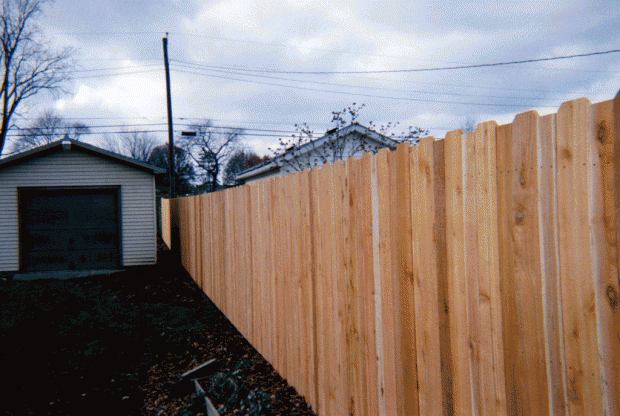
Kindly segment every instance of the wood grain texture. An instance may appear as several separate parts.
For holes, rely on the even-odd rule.
[[[448,303],[450,328],[453,410],[455,415],[467,415],[473,413],[473,395],[471,382],[469,321],[467,273],[465,267],[465,261],[464,186],[464,143],[461,130],[454,132],[450,132],[446,135],[445,144],[445,170],[447,262],[448,282]]]
[[[557,172],[556,149],[556,114],[552,114],[538,118],[538,158],[539,214],[541,254],[541,267],[545,328],[545,344],[549,399],[550,410],[557,415],[567,414],[568,410],[566,390],[566,379],[562,331],[560,283],[559,278],[559,257],[557,208],[557,183],[556,176]]]
[[[515,292],[519,333],[517,364],[519,369],[517,380],[517,392],[519,399],[519,411],[529,415],[534,411],[549,412],[549,396],[547,380],[542,278],[541,271],[541,259],[539,209],[540,190],[538,180],[538,114],[533,112],[518,114],[513,123],[511,150],[511,163],[509,167],[509,188],[512,194],[511,210],[507,213],[511,228],[510,242],[514,254],[512,266],[515,274]]]
[[[304,395],[318,415],[619,414],[620,328],[618,293],[618,224],[620,217],[620,97],[613,100],[592,105],[585,98],[565,103],[558,113],[540,117],[535,111],[517,115],[512,124],[481,123],[474,133],[449,132],[445,140],[424,139],[415,149],[403,144],[394,152],[383,151],[357,159],[207,195],[162,202],[162,227],[170,227],[167,238],[196,282],[251,343]]]
[[[613,188],[614,178],[614,163],[615,145],[614,102],[610,100],[590,106],[589,130],[591,138],[588,143],[589,185],[591,204],[590,222],[592,226],[592,248],[594,252],[594,271],[593,282],[596,295],[600,365],[602,378],[601,385],[603,396],[603,408],[608,415],[616,415],[620,413],[620,376],[619,372],[620,354],[620,324],[617,302],[619,292],[617,243],[618,229],[615,214],[615,202],[618,190]]]
[[[395,323],[396,307],[395,303],[394,276],[397,270],[394,270],[394,245],[392,223],[396,217],[390,198],[390,168],[388,160],[388,149],[381,149],[376,156],[377,191],[378,205],[378,253],[380,265],[379,270],[375,269],[375,298],[378,304],[376,311],[381,311],[377,316],[377,346],[378,354],[383,361],[383,374],[379,373],[383,381],[379,395],[384,401],[386,414],[397,414],[396,371]]]
[[[464,146],[463,155],[463,213],[464,235],[464,268],[466,303],[466,320],[469,351],[469,369],[471,376],[472,412],[484,415],[483,390],[485,357],[481,354],[482,329],[479,300],[480,295],[478,236],[477,200],[476,195],[476,132],[464,134],[463,141]]]
[[[503,336],[499,266],[498,218],[497,195],[497,123],[493,122],[479,123],[475,133],[476,147],[476,206],[479,231],[478,240],[479,260],[479,305],[481,317],[481,356],[483,360],[482,381],[484,414],[505,415],[507,411],[506,406]]]
[[[566,354],[568,399],[570,414],[603,414],[603,396],[600,381],[602,376],[597,355],[594,351],[599,351],[597,325],[596,293],[593,280],[595,273],[595,254],[591,248],[590,197],[589,184],[591,177],[588,153],[589,142],[593,139],[588,128],[590,104],[587,99],[579,99],[562,104],[557,115],[558,205],[560,255],[564,335]]]
[[[360,210],[361,163],[359,159],[349,158],[346,163],[346,171],[348,182],[345,196],[349,211],[349,226],[346,231],[349,249],[347,259],[349,263],[346,278],[346,292],[345,333],[347,350],[346,351],[346,381],[347,393],[346,400],[348,413],[356,415],[364,414],[363,366],[364,362],[361,345],[361,322],[360,307],[362,303],[360,293],[360,278],[364,266],[363,261],[363,247]]]
[[[419,396],[419,415],[444,415],[443,406],[438,406],[442,401],[440,333],[439,310],[437,304],[439,296],[438,252],[434,233],[436,217],[435,204],[434,138],[424,138],[412,152],[411,173],[410,183],[412,199],[411,203],[413,264],[413,272],[405,286],[407,293],[411,292],[414,298],[412,305],[414,312],[410,323],[414,332],[410,337],[410,346],[417,360],[407,368],[412,377],[417,376],[417,388]],[[407,414],[417,414],[415,399],[415,392],[410,392],[411,400]]]
[[[361,172],[358,191],[359,199],[358,210],[361,220],[362,263],[360,290],[361,342],[362,356],[365,360],[364,364],[363,379],[365,414],[379,415],[378,374],[378,368],[375,320],[375,302],[374,295],[375,285],[374,276],[373,203],[373,185],[374,179],[372,165],[373,158],[368,154],[364,154],[361,159]]]
[[[445,415],[454,415],[452,385],[452,358],[450,336],[449,303],[449,279],[447,257],[446,210],[446,194],[445,149],[445,140],[433,142],[434,211],[435,209],[433,232],[433,239],[437,257],[438,299],[437,307],[439,319],[440,348],[441,362],[442,408]]]

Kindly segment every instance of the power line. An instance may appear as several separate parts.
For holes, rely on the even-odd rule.
[[[180,68],[199,69],[220,73],[265,78],[288,81],[325,85],[367,89],[384,90],[408,93],[417,93],[441,95],[471,97],[480,97],[480,94],[468,94],[443,92],[424,90],[407,90],[390,88],[359,85],[333,83],[327,82],[276,77],[265,75],[258,75],[227,71],[217,69],[203,68],[201,65],[196,68],[187,65],[183,66],[173,61],[173,64],[182,67]],[[561,99],[557,97],[524,97],[506,96],[484,95],[485,98],[515,99],[524,100],[538,100]]]
[[[221,126],[211,125],[208,129],[223,130],[242,130],[242,134],[249,134],[254,131],[272,133],[296,133],[292,130],[270,129],[245,127],[225,125]],[[96,125],[87,125],[87,129],[100,129],[136,127],[155,126],[167,126],[167,123],[144,123],[140,124],[118,124]],[[94,131],[84,132],[80,134],[129,134],[136,133],[159,132],[161,130],[148,130],[128,129],[130,130],[110,131]],[[8,136],[16,137],[19,136],[33,136],[44,135],[39,133],[28,133],[29,130],[38,130],[38,127],[17,129],[23,133],[8,134]],[[55,128],[58,132],[45,133],[45,135],[62,135],[71,130],[71,126]],[[200,123],[177,123],[175,125],[187,127],[193,127],[200,126]],[[180,131],[183,129],[175,129],[175,131]]]
[[[537,88],[512,88],[497,86],[485,86],[449,83],[442,82],[441,86],[452,86],[461,88],[502,90],[513,91],[529,91],[536,92],[559,93],[557,90],[548,90]],[[173,62],[196,66],[202,68],[209,70],[233,70],[253,72],[260,72],[265,70],[255,68],[251,68],[236,66],[220,66],[210,65],[198,62],[192,62],[180,60],[170,60]],[[392,82],[421,83],[416,80],[378,78],[374,77],[370,78],[344,74],[334,74],[345,78],[349,78],[359,80],[384,81]],[[96,71],[119,70],[130,68],[160,67],[162,64],[150,64],[148,65],[141,65],[126,67],[121,67],[81,70],[77,70],[73,72],[91,72]],[[139,62],[149,62],[157,60],[144,60],[124,58],[125,59],[113,59],[78,59],[78,61],[125,61],[129,60]],[[90,78],[95,78],[113,76],[118,74],[103,74],[90,77],[72,77],[77,79]],[[554,70],[549,68],[539,68],[546,70]],[[142,72],[128,72],[127,74],[138,73]],[[357,86],[361,88],[367,88],[363,86]],[[600,71],[603,72],[610,72],[608,71]],[[121,75],[125,73],[118,73]]]
[[[73,79],[80,79],[99,78],[103,78],[115,76],[128,75],[139,74],[155,72],[159,71],[159,69],[148,69],[146,70],[139,71],[123,72],[104,74],[85,76],[75,76],[70,78]]]
[[[143,65],[136,65],[121,67],[99,68],[93,69],[89,69],[75,70],[72,72],[90,72],[120,70],[138,68],[163,67],[162,66],[161,64],[147,64]]]
[[[499,103],[495,104],[487,103],[463,102],[442,100],[434,100],[403,97],[395,97],[358,93],[352,93],[346,92],[295,86],[266,82],[236,78],[218,75],[206,74],[198,72],[186,71],[178,71],[179,73],[192,74],[216,78],[226,79],[243,82],[274,86],[297,89],[344,95],[348,95],[366,97],[386,99],[420,102],[440,103],[449,104],[471,105],[497,107],[523,107],[528,106],[525,104],[503,104]],[[555,108],[558,106],[536,106],[540,108]]]
[[[118,35],[141,34],[163,34],[167,32],[161,31],[133,31],[123,32],[119,31],[117,32],[58,32],[58,34],[67,35],[84,35],[101,36]]]
[[[465,69],[502,66],[539,62],[548,61],[570,59],[581,57],[610,54],[620,52],[620,49],[603,51],[580,54],[566,55],[542,58],[503,62],[453,66],[447,67],[440,67],[394,70],[357,71],[288,71],[261,69],[246,69],[249,71],[274,73],[316,75],[339,74],[365,74],[388,73],[404,73],[423,72]]]
[[[45,132],[44,134],[34,133],[23,133],[7,134],[6,137],[21,137],[44,136],[63,136],[68,133],[66,129],[62,129],[62,131],[56,132]],[[107,131],[105,132],[81,132],[80,135],[96,135],[105,134],[126,134],[126,131]],[[136,131],[138,130],[131,132],[140,133],[153,133],[166,132],[169,130],[144,130]]]

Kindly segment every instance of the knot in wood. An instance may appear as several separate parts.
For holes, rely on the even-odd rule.
[[[610,305],[613,311],[614,310],[618,307],[618,297],[616,291],[614,287],[610,285],[610,286],[607,287],[606,293],[609,300]]]
[[[516,212],[515,217],[515,222],[519,224],[523,222],[524,218],[524,213],[520,210]]]

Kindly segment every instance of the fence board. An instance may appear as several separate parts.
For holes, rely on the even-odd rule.
[[[511,124],[482,123],[474,133],[450,132],[444,140],[423,139],[418,147],[401,146],[394,152],[383,151],[346,162],[198,197],[162,201],[162,234],[199,285],[273,366],[304,395],[318,415],[618,414],[620,407],[620,323],[618,293],[618,222],[620,218],[620,98],[592,105],[586,98],[564,103],[557,114],[520,113]]]
[[[591,193],[590,200],[590,222],[592,226],[592,243],[594,267],[593,283],[596,296],[596,309],[598,321],[599,363],[601,370],[601,388],[603,396],[603,408],[608,415],[620,414],[620,376],[618,367],[613,365],[614,357],[620,357],[620,333],[618,324],[617,299],[619,281],[618,276],[617,237],[618,230],[614,210],[617,189],[613,187],[614,166],[613,168],[614,145],[613,100],[590,105],[588,155],[588,172],[591,176],[588,181],[588,189]]]
[[[347,405],[348,413],[356,415],[364,414],[364,399],[361,339],[361,324],[360,307],[363,303],[360,298],[360,278],[363,268],[363,250],[360,215],[357,209],[359,205],[360,189],[361,161],[354,158],[349,158],[346,164],[348,185],[345,196],[350,212],[347,240],[350,247],[348,258],[349,264],[346,279],[346,310],[344,326],[347,347],[346,356],[346,369]]]
[[[541,265],[543,300],[544,310],[546,368],[548,380],[549,404],[550,411],[559,416],[568,412],[565,381],[566,377],[562,334],[559,268],[558,225],[556,210],[557,202],[557,189],[555,174],[557,168],[556,157],[556,114],[551,114],[538,119],[538,134],[539,138],[537,179],[539,188],[540,247],[541,253],[540,257]]]
[[[483,387],[485,413],[495,415],[506,415],[505,375],[503,349],[503,333],[501,303],[501,293],[499,269],[499,256],[497,202],[497,139],[496,135],[497,123],[493,122],[480,123],[476,132],[477,218],[479,227],[480,277],[480,305],[482,318],[481,333],[481,354],[484,360],[483,381]]]
[[[407,293],[411,293],[411,306],[414,312],[409,323],[412,333],[408,338],[411,357],[417,359],[406,367],[412,379],[408,388],[408,398],[406,414],[418,414],[417,396],[419,395],[419,415],[443,415],[443,408],[437,404],[442,403],[441,366],[439,330],[440,326],[438,302],[439,280],[437,265],[437,248],[434,232],[436,218],[435,203],[434,138],[424,138],[412,152],[411,175],[410,179],[412,199],[411,213],[413,228],[413,273],[406,285]]]
[[[447,415],[454,415],[452,384],[452,359],[449,314],[449,279],[448,270],[446,228],[446,194],[445,149],[445,140],[433,142],[433,151],[434,205],[435,213],[432,234],[437,257],[438,300],[439,331],[440,337],[442,405],[443,413]]]
[[[390,168],[388,164],[388,149],[381,149],[375,157],[376,165],[376,181],[377,191],[375,195],[378,199],[377,208],[378,226],[373,230],[373,236],[378,237],[376,241],[375,256],[378,256],[379,267],[375,269],[375,299],[377,304],[376,311],[376,338],[379,361],[379,374],[380,380],[379,401],[383,401],[385,414],[390,415],[397,413],[397,396],[395,386],[395,367],[396,363],[394,339],[395,326],[394,319],[395,314],[394,303],[394,287],[393,252],[395,248],[391,239],[392,229],[391,225],[394,215],[390,202]],[[378,235],[374,233],[378,231]]]
[[[411,226],[407,227],[407,218],[410,218],[411,212],[408,181],[404,183],[404,176],[409,176],[409,162],[408,157],[401,157],[397,151],[391,151],[387,153],[388,174],[389,178],[387,191],[389,199],[390,228],[388,229],[391,258],[390,259],[390,267],[392,271],[390,278],[391,291],[386,296],[386,301],[390,306],[392,333],[390,342],[393,350],[393,364],[394,373],[392,377],[394,385],[394,401],[396,415],[404,412],[405,399],[402,388],[403,371],[401,345],[402,334],[401,327],[401,281],[406,271],[404,262],[411,261],[411,248],[402,242],[411,240]],[[405,161],[405,165],[401,165],[401,160]],[[409,264],[409,272],[412,264]],[[406,194],[402,193],[405,189]]]
[[[299,224],[298,231],[300,235],[299,255],[300,313],[300,330],[298,342],[300,353],[300,375],[302,379],[301,383],[302,387],[300,393],[311,403],[316,403],[316,391],[315,334],[314,277],[312,246],[312,237],[310,180],[309,171],[303,171],[299,176],[298,204],[299,214]]]
[[[378,387],[378,359],[375,329],[375,313],[376,305],[374,301],[374,292],[375,288],[374,277],[374,258],[373,249],[374,245],[373,234],[373,213],[374,209],[373,196],[373,181],[374,176],[372,168],[372,159],[369,154],[364,154],[361,159],[362,165],[360,179],[360,201],[358,207],[362,221],[362,241],[363,267],[361,277],[360,292],[361,296],[360,313],[362,320],[362,330],[361,335],[362,357],[365,357],[365,371],[363,372],[365,389],[364,398],[366,410],[366,414],[379,415]]]
[[[540,191],[538,181],[538,114],[534,112],[518,114],[513,124],[513,137],[511,148],[510,185],[508,189],[512,191],[512,209],[508,213],[511,229],[515,279],[514,291],[517,308],[518,329],[522,335],[518,347],[517,365],[520,370],[517,376],[517,393],[520,398],[521,411],[525,414],[537,412],[549,413],[549,408],[543,312],[543,291],[541,271],[541,254],[540,242],[539,205]]]
[[[465,266],[465,248],[464,201],[464,170],[463,166],[464,154],[464,142],[461,131],[447,133],[445,141],[446,178],[446,210],[447,256],[448,275],[452,277],[448,281],[450,336],[452,360],[452,385],[454,414],[459,415],[471,414],[473,410],[469,352],[470,348],[468,325],[468,293]]]
[[[317,354],[318,384],[321,388],[318,393],[317,411],[326,414],[333,412],[333,387],[330,382],[331,378],[330,371],[330,348],[334,345],[330,341],[333,334],[330,316],[331,296],[326,276],[331,275],[331,250],[327,246],[331,232],[331,218],[327,171],[324,166],[313,170],[311,174],[313,181],[313,195],[315,203],[313,208],[315,244],[314,249],[315,257],[317,309],[316,313],[317,319]]]
[[[564,338],[566,351],[569,408],[571,414],[602,414],[601,374],[598,359],[593,352],[599,350],[597,336],[596,296],[592,279],[594,274],[589,212],[590,194],[588,187],[589,178],[588,141],[593,138],[588,130],[589,103],[587,99],[579,99],[562,104],[557,116],[558,170],[558,199],[560,250],[563,309]]]
[[[349,272],[349,260],[350,246],[347,240],[347,230],[350,217],[348,206],[348,184],[346,180],[346,167],[342,161],[336,161],[331,168],[333,181],[330,189],[332,193],[332,203],[334,219],[334,241],[333,252],[334,278],[332,282],[333,312],[335,345],[337,363],[337,370],[335,382],[336,409],[345,409],[350,405],[347,401],[347,364],[346,360],[348,347],[346,329],[346,304],[347,300],[346,279]]]
[[[471,375],[471,389],[472,411],[478,414],[484,414],[483,401],[483,389],[484,365],[481,352],[480,315],[480,307],[479,303],[480,295],[478,237],[478,221],[476,213],[476,147],[475,132],[464,135],[463,164],[463,212],[464,234],[464,289],[466,296],[466,331],[469,347],[469,371]]]

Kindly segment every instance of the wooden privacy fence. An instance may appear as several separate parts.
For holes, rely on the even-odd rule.
[[[618,225],[620,206],[620,94],[614,100],[593,104],[584,98],[564,103],[556,114],[540,116],[534,111],[518,114],[512,124],[481,123],[474,133],[449,132],[444,140],[423,139],[415,149],[407,145],[320,168],[210,194],[163,201],[164,236],[193,278],[247,339],[306,398],[318,415],[495,415],[512,414],[619,415],[620,403],[620,320],[618,266]]]

